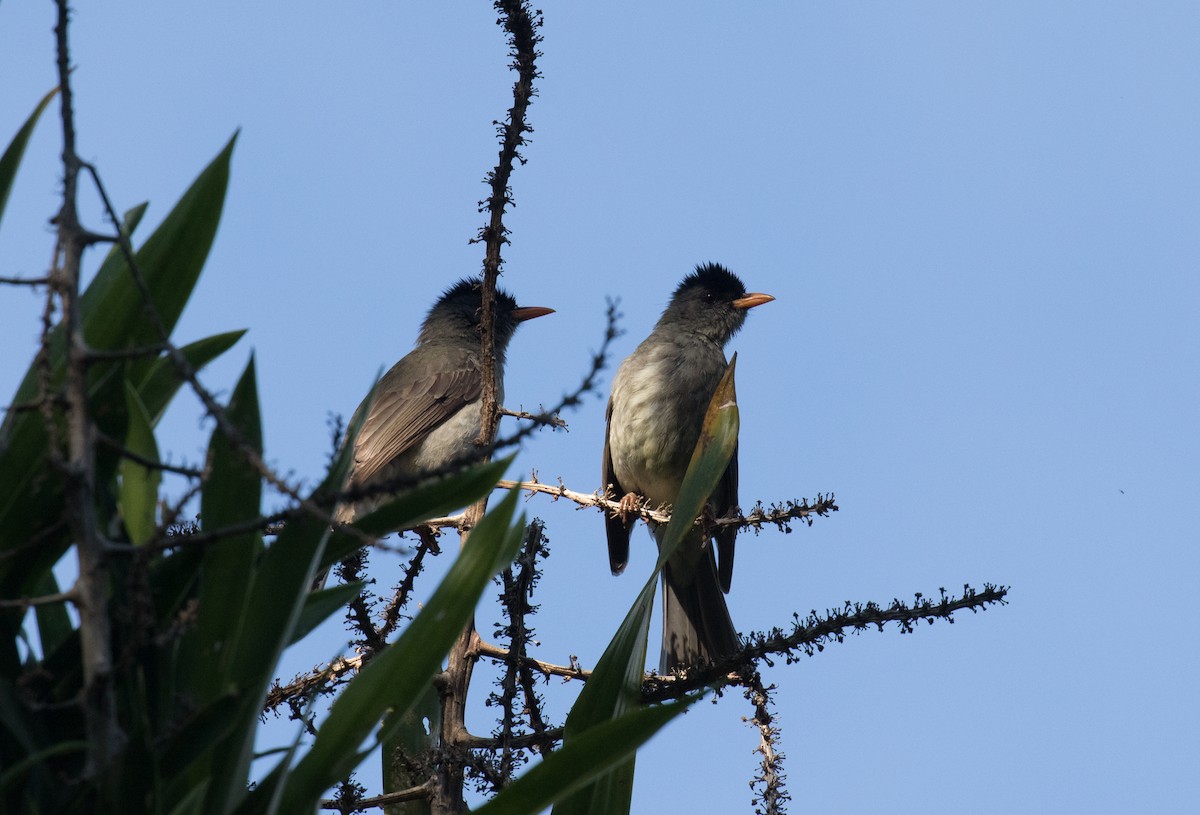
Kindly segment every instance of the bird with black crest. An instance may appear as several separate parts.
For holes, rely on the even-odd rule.
[[[630,535],[635,515],[630,511],[643,498],[652,506],[674,504],[702,427],[708,404],[727,366],[724,347],[745,322],[748,310],[775,299],[767,294],[747,292],[740,278],[718,263],[701,264],[681,282],[651,333],[619,367],[612,384],[602,465],[602,484],[621,500],[624,511],[605,519],[611,571],[619,575],[628,563]],[[659,672],[667,673],[717,659],[736,651],[740,643],[723,596],[731,587],[736,527],[724,527],[715,534],[716,552],[701,530],[692,531],[663,569],[663,638]],[[737,449],[707,504],[712,517],[720,517],[737,507],[738,465]],[[661,541],[666,526],[651,525],[656,541]]]
[[[482,376],[481,347],[482,284],[479,278],[461,279],[442,294],[429,311],[420,329],[415,348],[398,362],[379,380],[365,420],[354,442],[353,461],[346,487],[348,491],[391,482],[412,482],[480,456],[476,441],[481,431]],[[520,322],[553,313],[553,309],[537,306],[519,306],[512,296],[498,288],[495,293],[494,343],[498,402],[503,400],[503,376],[507,347]],[[348,524],[379,506],[388,496],[381,494],[339,504],[334,519]],[[365,399],[355,415],[367,408]]]

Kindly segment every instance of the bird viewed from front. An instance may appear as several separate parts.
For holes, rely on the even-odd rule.
[[[461,462],[466,463],[481,452],[475,443],[481,429],[482,373],[480,338],[483,285],[478,277],[460,280],[439,297],[424,320],[415,347],[380,379],[368,414],[355,441],[353,462],[347,485],[348,490],[395,481],[415,480]],[[497,399],[503,400],[503,369],[507,345],[521,322],[554,312],[550,307],[518,307],[512,296],[498,289],[495,300],[494,342],[496,365]],[[334,515],[339,522],[349,523],[376,508],[388,497],[382,494],[340,504]],[[365,401],[357,408],[356,415],[364,409]]]
[[[741,279],[721,265],[710,263],[700,265],[680,283],[652,332],[619,367],[612,384],[602,465],[602,485],[620,499],[623,511],[605,520],[611,571],[620,575],[628,562],[630,536],[637,504],[643,498],[653,506],[674,504],[702,427],[706,409],[726,367],[725,345],[744,323],[749,309],[775,299],[764,293],[747,293]],[[713,660],[736,650],[739,642],[723,596],[731,586],[736,528],[726,527],[715,534],[717,554],[702,531],[694,530],[663,569],[663,639],[660,666],[661,674]],[[737,506],[737,450],[708,502],[708,512],[718,518]],[[661,541],[666,526],[650,527],[657,541]]]

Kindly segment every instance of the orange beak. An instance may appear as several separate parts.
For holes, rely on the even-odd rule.
[[[513,310],[512,314],[516,321],[521,322],[554,313],[555,310],[551,308],[535,306],[530,306],[526,307],[519,307]]]
[[[766,303],[775,300],[773,296],[763,293],[749,293],[744,296],[733,301],[732,304],[735,309],[749,309]]]

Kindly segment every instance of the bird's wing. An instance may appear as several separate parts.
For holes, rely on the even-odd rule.
[[[738,453],[736,444],[733,453],[726,470],[711,497],[715,517],[722,517],[738,505]],[[715,535],[719,557],[718,574],[722,590],[727,593],[730,589],[734,562],[734,550],[737,527],[729,526],[718,531]]]
[[[481,374],[476,360],[464,354],[459,363],[414,379],[409,374],[414,365],[406,365],[410,358],[406,357],[384,376],[376,390],[376,395],[355,446],[354,483],[364,483],[395,458],[418,443],[429,433],[464,407],[481,397]]]
[[[614,575],[619,575],[626,567],[629,556],[629,546],[632,522],[605,512],[606,530],[611,570]],[[625,490],[617,480],[613,466],[609,438],[613,405],[611,396],[606,411],[606,427],[602,466],[601,489],[606,490],[611,483],[617,501],[625,495]]]

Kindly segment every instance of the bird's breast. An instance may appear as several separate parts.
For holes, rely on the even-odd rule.
[[[708,403],[724,368],[724,358],[718,349],[715,355],[705,349],[684,349],[684,354],[668,345],[664,348],[642,348],[622,364],[614,382],[609,432],[609,446],[613,464],[613,474],[624,489],[641,494],[655,504],[673,504],[699,435]]]

